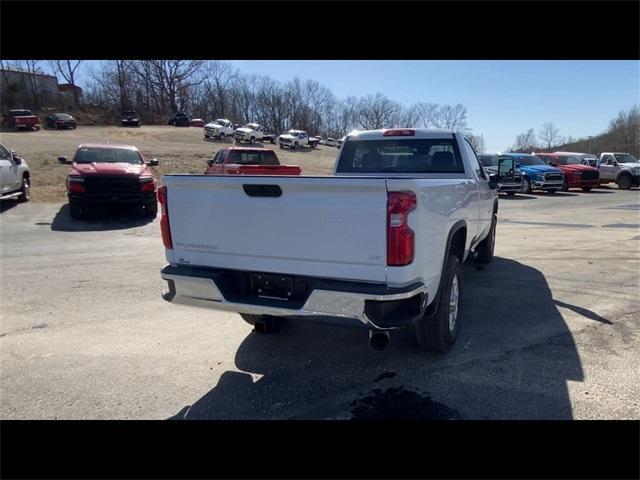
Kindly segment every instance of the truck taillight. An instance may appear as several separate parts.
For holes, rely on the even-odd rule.
[[[417,202],[415,194],[411,192],[389,192],[387,204],[387,266],[403,266],[412,263],[414,256],[414,232],[408,227],[408,216],[410,212],[416,208]]]
[[[157,195],[161,208],[161,217],[160,224],[161,232],[163,243],[166,249],[173,249],[172,241],[169,223],[168,210],[168,206],[167,187],[162,185],[157,191]]]

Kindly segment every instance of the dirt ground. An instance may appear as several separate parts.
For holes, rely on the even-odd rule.
[[[195,127],[184,128],[168,126],[142,126],[138,128],[113,126],[80,126],[75,130],[5,131],[0,132],[0,142],[10,150],[14,150],[25,159],[30,168],[32,177],[32,200],[36,202],[57,202],[66,200],[64,183],[69,170],[68,166],[57,164],[57,156],[65,156],[72,157],[78,145],[82,143],[100,142],[132,144],[139,148],[146,159],[157,158],[160,166],[154,167],[159,181],[167,173],[202,173],[206,167],[206,161],[214,156],[219,149],[234,145],[232,139],[223,142],[203,140],[203,128]],[[320,146],[314,150],[304,148],[296,151],[281,150],[275,145],[258,143],[254,146],[265,146],[276,151],[281,163],[299,165],[303,175],[330,175],[337,153],[336,147]]]

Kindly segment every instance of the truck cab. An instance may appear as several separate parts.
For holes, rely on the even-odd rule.
[[[215,138],[213,139],[223,140],[227,137],[233,136],[234,130],[233,124],[230,120],[226,119],[217,119],[209,123],[204,126],[204,138],[206,139]]]
[[[261,124],[253,123],[247,123],[242,127],[235,130],[234,135],[236,143],[246,142],[248,143],[252,143],[263,140],[264,130]]]

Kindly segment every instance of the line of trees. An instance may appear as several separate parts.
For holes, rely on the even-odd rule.
[[[86,97],[88,102],[114,109],[134,109],[148,121],[159,122],[178,110],[203,119],[228,118],[238,123],[254,121],[262,124],[268,131],[281,132],[291,128],[304,129],[314,134],[339,138],[354,129],[368,129],[406,127],[452,128],[470,133],[467,117],[467,109],[462,105],[441,105],[433,103],[421,103],[405,106],[380,93],[339,99],[328,88],[313,80],[303,80],[297,77],[287,83],[279,82],[270,77],[244,74],[227,62],[217,61],[154,60],[103,62],[100,68],[92,73]]]
[[[529,153],[533,151],[545,150],[550,151],[572,151],[597,154],[606,151],[623,151],[631,153],[636,156],[640,156],[640,105],[635,105],[631,109],[620,111],[616,117],[610,121],[608,128],[603,134],[576,139],[570,136],[566,137],[561,136],[558,128],[551,122],[544,123],[536,136],[533,128],[529,129],[524,133],[518,134],[510,151],[515,152]]]

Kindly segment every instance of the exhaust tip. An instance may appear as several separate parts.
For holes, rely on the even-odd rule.
[[[371,331],[370,334],[369,343],[372,348],[377,351],[381,351],[385,350],[388,346],[390,342],[390,337],[388,332],[380,331]]]

